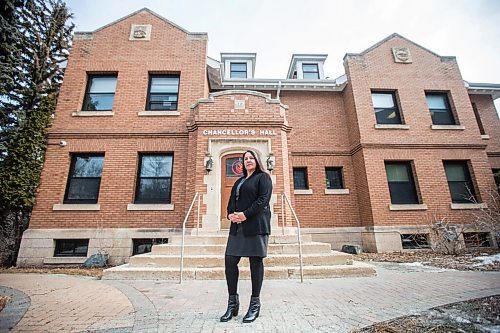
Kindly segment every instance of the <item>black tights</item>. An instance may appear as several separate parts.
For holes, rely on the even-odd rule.
[[[227,284],[229,295],[233,295],[237,294],[237,288],[239,275],[238,264],[241,258],[240,256],[235,256],[225,255],[225,272]],[[250,265],[251,276],[252,286],[252,297],[259,297],[262,285],[264,273],[263,257],[249,257]]]

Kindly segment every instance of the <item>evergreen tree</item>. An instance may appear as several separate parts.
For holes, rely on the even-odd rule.
[[[22,235],[27,226],[35,198],[35,194],[44,160],[46,133],[54,112],[57,93],[62,82],[63,70],[60,65],[67,60],[73,25],[67,23],[72,16],[62,0],[7,0],[2,10],[2,18],[0,22],[2,29],[0,36],[2,44],[0,54],[2,83],[0,89],[0,114],[0,252],[3,256],[0,260],[11,264],[15,263]]]

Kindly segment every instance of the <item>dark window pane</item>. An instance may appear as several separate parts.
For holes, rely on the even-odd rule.
[[[62,240],[55,240],[56,244],[55,249],[54,256],[59,257],[71,257],[69,256],[85,257],[87,256],[89,239],[64,239]]]
[[[97,201],[99,190],[100,178],[73,178],[70,182],[68,190],[67,198],[65,199],[72,200],[93,200]]]
[[[135,203],[162,203],[167,204],[171,202],[171,181],[173,157],[172,155],[145,154],[140,156],[140,160],[136,192]]]
[[[243,166],[241,160],[241,158],[230,158],[226,159],[226,177],[239,177],[243,176]]]
[[[171,75],[167,76],[150,76],[150,82],[147,106],[146,105],[147,110],[162,110],[173,111],[177,110],[178,106],[178,102],[179,82],[180,79],[178,75]]]
[[[153,245],[162,244],[167,244],[168,242],[168,238],[154,238],[152,239],[133,239],[133,255],[134,255],[152,252],[151,251]]]
[[[372,93],[372,100],[375,112],[377,124],[400,124],[402,123],[397,105],[395,101],[395,97],[394,93]]]
[[[293,169],[294,189],[308,189],[307,178],[307,169],[303,168],[295,168]]]
[[[141,164],[141,170],[140,177],[170,177],[172,168],[172,155],[143,155],[141,159],[142,163]]]
[[[245,63],[230,63],[230,78],[247,78],[247,64]]]
[[[426,248],[430,248],[428,240],[428,234],[401,234],[401,238],[402,246],[403,249],[413,249]]]
[[[103,76],[89,75],[87,90],[85,96],[83,105],[82,110],[87,111],[97,111],[112,110],[117,80],[116,75],[111,75]]]
[[[489,247],[491,246],[490,241],[490,234],[486,232],[470,232],[468,233],[463,233],[464,240],[466,247]]]
[[[95,156],[83,155],[73,155],[67,185],[65,196],[64,203],[79,203],[83,204],[90,203],[97,203],[101,178],[104,159],[104,156],[100,155]]]
[[[448,100],[446,94],[432,94],[428,93],[430,94],[426,94],[426,98],[427,102],[431,115],[432,119],[432,123],[436,125],[453,125],[456,123],[450,108]]]
[[[112,110],[112,108],[114,100],[114,93],[110,94],[106,93],[107,94],[88,94],[86,102],[84,106],[84,110],[89,111],[99,111]]]
[[[476,201],[475,196],[475,192],[473,184],[470,175],[468,167],[467,161],[443,161],[444,166],[450,192],[453,203],[468,203]]]
[[[75,163],[73,172],[72,177],[101,177],[104,158],[103,156],[75,156]]]
[[[342,175],[342,169],[340,168],[326,168],[326,188],[329,189],[340,189],[344,188],[343,184]]]
[[[414,181],[410,162],[386,162],[385,166],[386,168],[386,173],[388,181],[390,195],[392,204],[418,204],[419,202]]]
[[[170,203],[170,179],[158,178],[142,178],[139,183],[137,202],[162,203]]]

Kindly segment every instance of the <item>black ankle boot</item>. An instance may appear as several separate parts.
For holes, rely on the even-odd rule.
[[[254,321],[259,315],[261,305],[260,302],[260,298],[258,297],[251,297],[251,299],[248,311],[246,315],[244,316],[243,321],[245,323],[249,323]]]
[[[225,313],[220,319],[221,322],[226,322],[230,320],[233,316],[237,316],[238,315],[239,307],[239,301],[238,294],[234,295],[229,295],[228,304],[228,305],[227,309]]]

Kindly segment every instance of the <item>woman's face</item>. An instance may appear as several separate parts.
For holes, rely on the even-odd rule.
[[[248,173],[251,173],[255,171],[256,165],[256,161],[252,154],[248,152],[244,154],[244,166]]]

